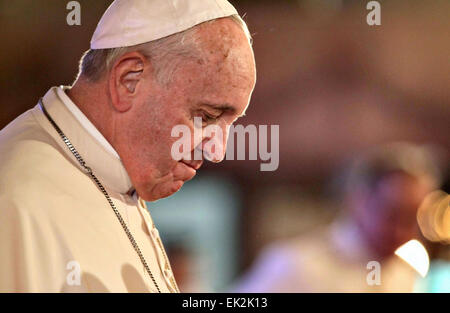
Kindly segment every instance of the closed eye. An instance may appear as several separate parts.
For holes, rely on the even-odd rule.
[[[216,121],[221,115],[221,114],[214,116],[216,115],[212,115],[206,112],[205,111],[202,115],[202,118],[203,122],[210,123],[212,123]]]

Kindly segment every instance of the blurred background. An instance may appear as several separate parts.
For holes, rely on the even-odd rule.
[[[369,26],[366,21],[368,1],[333,0],[263,1],[236,1],[231,1],[246,21],[252,34],[257,67],[257,83],[247,115],[238,122],[245,125],[279,125],[279,168],[270,172],[259,171],[262,161],[225,161],[220,164],[208,164],[173,197],[147,204],[166,246],[181,291],[445,291],[450,292],[450,210],[449,206],[450,114],[450,18],[450,2],[445,0],[415,1],[381,1],[381,26]],[[81,1],[81,25],[69,26],[66,22],[68,0],[0,0],[0,23],[2,48],[0,52],[0,128],[4,127],[18,115],[33,107],[51,86],[72,84],[78,69],[78,60],[89,47],[90,38],[100,17],[111,2],[107,0]],[[378,279],[368,264],[369,260],[381,263],[381,284],[369,285]],[[411,243],[399,252],[395,249],[407,242]],[[398,236],[398,229],[411,229]]]

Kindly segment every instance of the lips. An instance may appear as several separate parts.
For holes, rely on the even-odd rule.
[[[200,168],[203,162],[204,161],[197,161],[191,162],[183,160],[181,162],[186,165],[190,167],[196,171]]]

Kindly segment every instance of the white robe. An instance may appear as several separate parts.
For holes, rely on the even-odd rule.
[[[108,202],[91,178],[84,173],[73,155],[37,105],[32,109],[22,114],[0,132],[0,292],[157,292],[155,287]],[[43,98],[44,107],[62,130],[106,189],[137,242],[162,292],[177,292],[176,283],[159,236],[144,202],[140,197],[126,194],[133,188],[121,160],[86,128],[64,103],[57,87],[52,87]]]
[[[232,292],[293,292],[297,293],[336,292],[344,293],[353,292],[363,293],[386,292],[413,292],[418,276],[414,269],[395,255],[387,258],[382,261],[371,252],[369,246],[363,241],[355,224],[338,219],[329,227],[319,228],[313,232],[284,242],[273,243],[264,250],[252,268],[233,288]],[[381,265],[378,269],[370,265],[371,261],[379,261]]]

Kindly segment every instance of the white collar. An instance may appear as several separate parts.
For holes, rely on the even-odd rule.
[[[63,102],[62,98],[65,94],[61,88],[57,87],[52,87],[45,95],[42,100],[44,106],[48,113],[68,138],[83,158],[87,165],[92,168],[95,174],[108,190],[123,195],[128,193],[134,190],[129,176],[121,160],[116,153],[110,153],[115,150],[113,148],[107,149],[105,145],[100,142],[99,138],[102,138],[107,143],[106,139],[92,126],[99,134],[95,135],[88,131]],[[77,167],[81,168],[77,160],[67,147],[41,110],[37,104],[35,117],[42,126],[61,148],[63,153],[67,155],[74,163]]]
[[[117,158],[120,159],[119,155],[111,145],[99,131],[92,123],[83,113],[78,107],[68,96],[65,91],[71,87],[68,86],[60,86],[57,89],[57,93],[60,98],[64,104],[67,108],[75,117],[85,129],[89,133],[108,151],[112,154]]]

